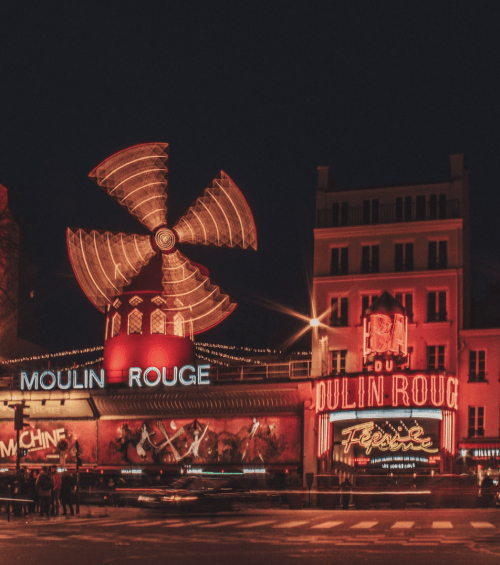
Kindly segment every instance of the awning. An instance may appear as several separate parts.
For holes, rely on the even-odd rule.
[[[301,413],[304,400],[299,390],[288,390],[228,391],[221,390],[200,392],[194,391],[147,393],[109,393],[102,395],[93,395],[92,399],[101,418],[134,417],[155,417],[216,415],[220,416],[242,414],[252,415],[259,413]]]

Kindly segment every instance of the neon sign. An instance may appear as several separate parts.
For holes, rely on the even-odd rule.
[[[432,406],[438,408],[447,408],[456,410],[458,406],[458,379],[452,376],[423,374],[394,374],[390,375],[364,375],[356,377],[339,377],[318,381],[316,385],[316,413],[339,410],[357,410],[366,408],[397,407],[413,407]]]
[[[408,429],[406,437],[401,435],[402,427],[398,427],[394,434],[378,430],[373,432],[375,425],[373,421],[369,421],[342,430],[342,435],[349,436],[341,442],[344,446],[344,452],[348,453],[351,447],[357,444],[364,448],[367,456],[374,448],[384,451],[424,451],[428,453],[434,453],[438,452],[438,448],[432,448],[433,443],[431,437],[423,437],[424,431],[421,426],[416,425]]]
[[[98,374],[94,369],[85,369],[83,375],[79,374],[77,370],[68,370],[65,376],[62,371],[46,370],[40,373],[36,371],[32,373],[31,378],[25,370],[21,374],[21,390],[43,390],[48,391],[53,389],[64,390],[77,390],[82,389],[105,388],[105,372],[102,368]],[[210,384],[209,376],[210,364],[196,366],[186,365],[180,368],[174,366],[172,374],[167,374],[167,368],[148,367],[144,371],[137,367],[130,367],[128,384],[130,388],[137,386],[155,387],[161,385],[168,387],[179,385],[185,386]]]

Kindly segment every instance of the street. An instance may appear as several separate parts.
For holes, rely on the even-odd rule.
[[[106,508],[84,507],[80,516],[43,519],[37,517],[17,518],[8,523],[5,514],[1,515],[0,544],[2,551],[1,562],[6,564],[47,565],[70,563],[75,565],[146,563],[153,565],[166,562],[183,565],[196,563],[233,565],[303,563],[320,565],[365,563],[399,563],[404,560],[405,565],[434,563],[454,565],[476,563],[497,565],[500,559],[500,511],[493,509],[449,509],[427,510],[418,508],[401,511],[392,510],[344,511],[269,509],[256,509],[212,515],[166,516],[154,511],[129,508]]]

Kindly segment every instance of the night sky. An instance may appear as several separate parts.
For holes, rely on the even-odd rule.
[[[236,311],[218,327],[197,337],[201,341],[278,348],[304,323],[264,306],[272,301],[306,315],[310,314],[308,284],[312,273],[314,210],[318,165],[330,165],[340,187],[434,181],[449,178],[449,154],[463,151],[470,174],[474,295],[481,296],[489,282],[500,281],[498,242],[500,94],[499,2],[223,2],[179,2],[100,2],[92,9],[93,2],[7,2],[0,9],[0,182],[8,188],[10,204],[22,230],[20,335],[54,351],[102,344],[104,318],[85,297],[74,277],[67,254],[65,236],[66,226],[144,233],[143,227],[87,177],[93,168],[115,152],[138,143],[158,141],[170,143],[169,226],[184,212],[220,169],[229,174],[246,196],[258,226],[258,252],[182,246],[185,255],[208,266],[213,280],[240,303]],[[297,345],[311,347],[308,337]]]

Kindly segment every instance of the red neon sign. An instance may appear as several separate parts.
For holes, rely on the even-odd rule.
[[[393,407],[430,407],[457,410],[458,406],[458,378],[452,376],[425,374],[419,374],[411,375],[399,373],[390,375],[364,375],[356,377],[339,377],[321,380],[316,383],[316,413],[338,410],[350,410],[370,408]]]

